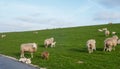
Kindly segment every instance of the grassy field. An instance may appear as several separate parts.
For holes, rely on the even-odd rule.
[[[103,52],[104,43],[104,39],[108,37],[105,37],[104,32],[98,32],[98,30],[96,29],[107,27],[108,29],[108,30],[117,32],[118,37],[120,37],[120,24],[113,24],[111,25],[105,25],[87,26],[81,27],[65,28],[46,30],[38,30],[39,33],[37,34],[33,34],[33,31],[21,32],[16,32],[4,33],[4,34],[8,35],[4,38],[0,38],[0,53],[3,54],[14,57],[18,59],[20,58],[20,44],[25,43],[32,42],[36,42],[38,45],[38,49],[36,53],[34,53],[34,58],[32,58],[32,64],[38,65],[41,67],[45,67],[48,69],[120,69],[120,45],[117,45],[116,49],[115,51],[107,52]],[[86,46],[86,41],[91,38],[96,40],[97,43],[96,44],[97,50],[91,54],[88,53]],[[56,42],[56,47],[54,48],[44,48],[44,40],[47,38],[51,38],[49,37],[54,37]],[[43,52],[43,51],[47,51],[50,53],[50,57],[49,60],[43,60],[40,56],[41,52]],[[28,53],[25,54],[26,57],[30,57],[30,54]],[[84,62],[82,63],[78,63],[79,61]],[[3,34],[3,33],[0,33],[0,35]],[[111,37],[112,35],[108,36]]]

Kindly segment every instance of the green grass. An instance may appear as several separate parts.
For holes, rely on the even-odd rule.
[[[33,31],[22,32],[18,32],[4,33],[4,34],[8,35],[4,38],[0,38],[0,53],[3,54],[14,57],[18,59],[20,58],[20,44],[25,43],[32,42],[36,42],[38,45],[38,49],[36,53],[34,53],[34,58],[32,58],[32,64],[38,65],[41,67],[45,67],[48,69],[120,69],[120,45],[117,45],[116,50],[111,52],[103,52],[104,43],[104,39],[106,38],[103,32],[98,32],[98,30],[96,29],[107,27],[110,31],[114,31],[117,32],[118,38],[120,35],[120,24],[114,24],[110,25],[103,25],[87,26],[81,27],[65,28],[46,30],[41,30],[37,31],[40,33],[36,34],[33,34]],[[97,51],[93,52],[92,54],[88,54],[88,52],[86,46],[86,41],[91,38],[96,40]],[[44,48],[44,40],[47,38],[51,38],[49,37],[54,37],[56,42],[56,47],[54,48]],[[47,51],[50,53],[50,57],[49,60],[43,60],[40,56],[41,52],[44,52],[42,51]],[[26,57],[30,57],[30,54],[28,53],[25,54]],[[77,63],[79,61],[84,61],[81,64]],[[0,33],[0,35],[3,34],[3,33]],[[111,34],[109,37],[112,36]]]

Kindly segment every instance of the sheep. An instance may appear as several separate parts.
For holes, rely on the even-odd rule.
[[[27,64],[31,64],[31,58],[27,58],[25,63]]]
[[[55,47],[56,42],[53,42],[51,45],[51,47]]]
[[[120,38],[117,42],[117,44],[120,44]]]
[[[108,29],[106,28],[101,29],[104,30],[104,31]]]
[[[117,34],[115,33],[117,32],[112,32],[113,35]]]
[[[54,38],[52,37],[53,38],[46,39],[44,42],[45,48],[47,48],[50,44],[52,48],[52,43],[54,42]]]
[[[103,30],[102,29],[98,29],[99,32],[103,32]]]
[[[35,34],[38,34],[37,30],[36,32],[32,32]]]
[[[109,30],[105,30],[105,36],[109,36],[110,35],[110,31]]]
[[[20,58],[19,61],[25,63],[27,58],[23,57],[25,58]]]
[[[6,37],[6,35],[4,34],[2,34],[1,37],[2,38]]]
[[[42,51],[41,56],[42,58],[47,60],[48,58],[49,60],[49,52],[45,52],[47,51],[43,52]]]
[[[96,43],[95,39],[91,39],[87,41],[87,44],[88,52],[91,53],[94,51],[92,50],[96,50]]]
[[[31,64],[31,58],[27,58],[23,57],[25,58],[20,58],[19,61],[27,64]]]
[[[31,53],[31,58],[33,58],[33,53],[37,51],[37,44],[35,43],[24,43],[26,44],[21,44],[21,57],[24,57],[24,52],[26,52],[26,51]]]
[[[109,51],[109,53],[112,49],[112,47],[114,51],[117,44],[118,36],[114,35],[116,36],[114,36],[110,38],[106,38],[104,42],[104,51]]]

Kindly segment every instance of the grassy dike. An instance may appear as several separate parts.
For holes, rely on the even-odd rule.
[[[0,54],[3,54],[14,57],[18,59],[20,58],[20,44],[25,43],[32,42],[36,42],[38,45],[38,49],[36,53],[34,53],[34,58],[32,58],[32,63],[41,67],[45,67],[48,69],[120,69],[120,45],[117,45],[115,51],[107,52],[103,52],[104,43],[104,39],[107,38],[104,34],[104,32],[98,32],[98,29],[106,27],[108,30],[117,32],[118,37],[120,38],[120,24],[113,24],[111,25],[103,25],[87,26],[79,27],[65,28],[42,30],[38,30],[38,34],[34,34],[33,31],[19,32],[18,32],[0,33],[1,36],[1,34],[5,34],[8,35],[4,38],[0,38]],[[91,38],[96,40],[97,43],[96,44],[97,50],[91,54],[88,53],[86,46],[86,41]],[[54,37],[56,42],[56,47],[54,48],[44,48],[44,40],[47,38],[51,38],[49,37]],[[40,56],[41,52],[43,52],[44,51],[48,51],[50,54],[49,60],[43,60]],[[30,57],[30,54],[28,53],[25,54],[26,57]],[[111,37],[112,35],[108,36]],[[78,63],[81,62],[83,63]]]

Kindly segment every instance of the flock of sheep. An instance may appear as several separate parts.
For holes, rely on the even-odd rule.
[[[32,58],[33,58],[33,53],[37,51],[37,44],[35,43],[23,43],[25,44],[21,44],[20,49],[21,53],[20,57],[22,57],[18,60],[21,62],[23,62],[29,64],[31,63],[31,59]],[[114,36],[105,39],[104,42],[104,49],[102,50],[106,51],[110,51],[109,52],[113,50],[111,49],[115,50],[116,45],[119,44],[120,44],[120,39],[118,39],[118,35],[117,37],[116,32],[112,32],[112,35]],[[88,51],[88,53],[92,53],[95,49],[96,51],[96,40],[94,39],[89,39],[86,43]],[[49,38],[44,40],[44,44],[45,48],[48,48],[48,46],[53,47],[55,47],[56,42],[55,42],[53,37]],[[98,29],[99,32],[104,32],[105,36],[109,36],[110,35],[110,31],[106,28],[101,28],[103,29]],[[49,60],[49,54],[50,56],[49,52],[45,51],[41,53],[41,56],[42,58],[47,60],[48,58]],[[29,58],[26,58],[24,55],[25,52],[30,52],[31,53],[31,58]],[[1,38],[3,38],[7,36],[3,34],[2,36],[1,34]],[[38,32],[33,32],[34,34],[38,34]]]
[[[113,50],[111,49],[115,50],[115,47],[118,45],[116,44],[120,44],[120,38],[119,40],[117,35],[116,34],[115,36],[116,32],[112,32],[112,34],[113,36],[105,39],[104,42],[104,51],[109,51],[109,52]],[[92,39],[88,40],[86,44],[88,49],[88,52],[91,53],[95,50],[96,50],[96,40],[95,39]],[[109,36],[110,35],[110,31],[106,28],[102,28],[104,29],[98,29],[99,32],[103,32],[104,30],[105,36]]]
[[[30,64],[31,62],[31,60],[29,59],[33,58],[33,53],[37,51],[37,44],[35,43],[24,43],[26,44],[21,44],[20,51],[21,49],[21,56],[20,54],[21,59],[20,57],[19,61]],[[55,47],[56,42],[55,42],[53,37],[49,38],[44,41],[44,43],[45,48],[48,48],[48,46],[53,47]],[[41,53],[41,56],[42,58],[47,60],[48,58],[49,60],[49,52],[45,51]],[[24,53],[26,52],[30,52],[31,54],[31,58],[25,58]]]

